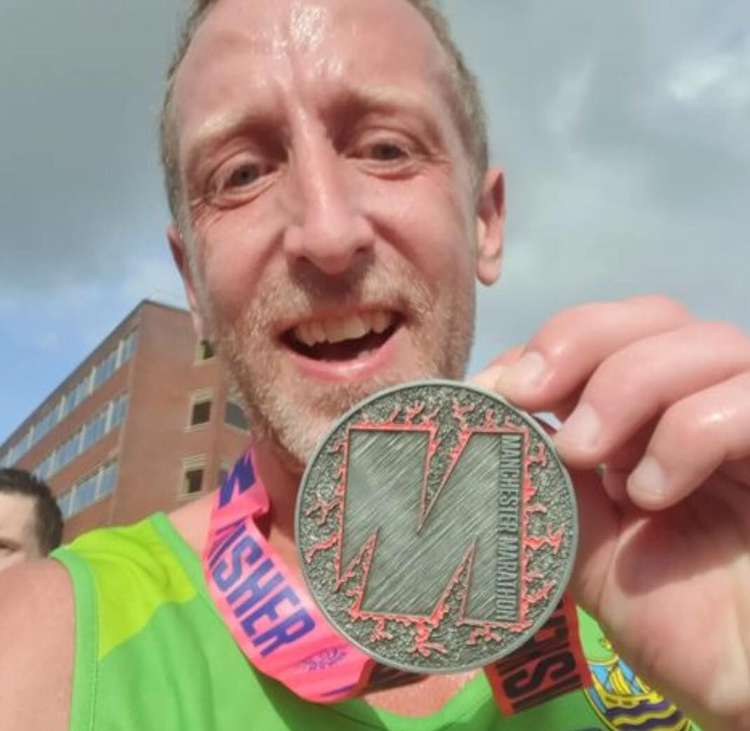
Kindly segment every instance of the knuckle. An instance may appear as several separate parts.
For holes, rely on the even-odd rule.
[[[656,435],[660,444],[668,443],[676,447],[687,449],[692,449],[706,439],[711,425],[697,415],[695,405],[689,398],[671,405],[663,414],[659,422]]]
[[[543,353],[548,360],[555,360],[565,353],[567,341],[567,335],[574,323],[574,318],[571,310],[566,310],[554,315],[539,329],[533,339],[531,347]]]
[[[670,318],[676,321],[686,321],[692,319],[692,315],[684,304],[672,298],[662,294],[650,294],[646,295],[640,295],[626,299],[622,302],[629,305],[635,305],[659,314],[666,318]]]
[[[589,302],[564,309],[551,317],[540,329],[534,339],[535,347],[543,352],[548,359],[554,361],[562,360],[577,349],[582,341],[589,337],[592,330],[591,324],[601,319],[603,310],[612,307],[612,303]]]
[[[723,321],[706,321],[694,326],[697,336],[721,343],[742,343],[750,346],[750,340],[746,334],[738,327],[731,323]]]
[[[595,301],[572,306],[554,315],[539,329],[531,342],[531,347],[543,353],[547,359],[553,362],[559,362],[568,357],[582,346],[596,338],[607,338],[603,335],[610,329],[622,327],[634,331],[633,322],[642,323],[645,333],[681,329],[697,322],[684,305],[669,297],[659,294],[650,294],[609,302]]]
[[[652,374],[651,370],[642,366],[640,360],[635,360],[632,347],[614,353],[607,358],[598,366],[591,379],[591,387],[601,394],[616,394],[620,400],[627,402],[631,399],[638,400],[642,399],[652,379]]]

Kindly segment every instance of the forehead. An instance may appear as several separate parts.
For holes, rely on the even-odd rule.
[[[34,517],[34,500],[26,495],[0,492],[0,538],[9,539],[14,542],[23,543],[30,535],[33,529]]]
[[[343,86],[405,89],[429,103],[450,107],[451,82],[447,57],[430,26],[417,10],[405,0],[275,0],[271,2],[256,0],[219,0],[198,29],[175,79],[174,104],[178,129],[206,123],[211,114],[229,113],[227,107],[240,102],[253,106],[275,103],[280,107],[292,95],[296,103],[320,102],[325,95],[340,93]]]

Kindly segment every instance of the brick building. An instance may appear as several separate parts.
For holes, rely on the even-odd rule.
[[[247,422],[239,402],[209,346],[195,341],[189,312],[147,300],[140,303],[0,446],[0,465],[30,469],[50,484],[66,519],[65,541],[93,527],[133,522],[155,511],[168,511],[214,488],[247,444]]]

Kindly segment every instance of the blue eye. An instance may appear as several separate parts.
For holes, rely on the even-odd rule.
[[[226,187],[233,188],[240,188],[250,185],[261,177],[261,170],[259,165],[255,164],[244,164],[233,171],[226,181]]]
[[[381,161],[390,161],[400,159],[406,155],[405,151],[397,145],[392,143],[376,143],[370,147],[370,156],[374,159]]]

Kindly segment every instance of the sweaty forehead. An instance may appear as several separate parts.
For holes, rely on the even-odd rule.
[[[405,86],[418,93],[428,91],[445,98],[450,84],[446,56],[427,21],[405,0],[219,0],[199,28],[180,67],[175,81],[174,98],[178,127],[191,126],[226,107],[244,92],[246,100],[254,94],[277,95],[284,92],[302,95],[313,89],[316,93],[343,80],[350,85]]]

